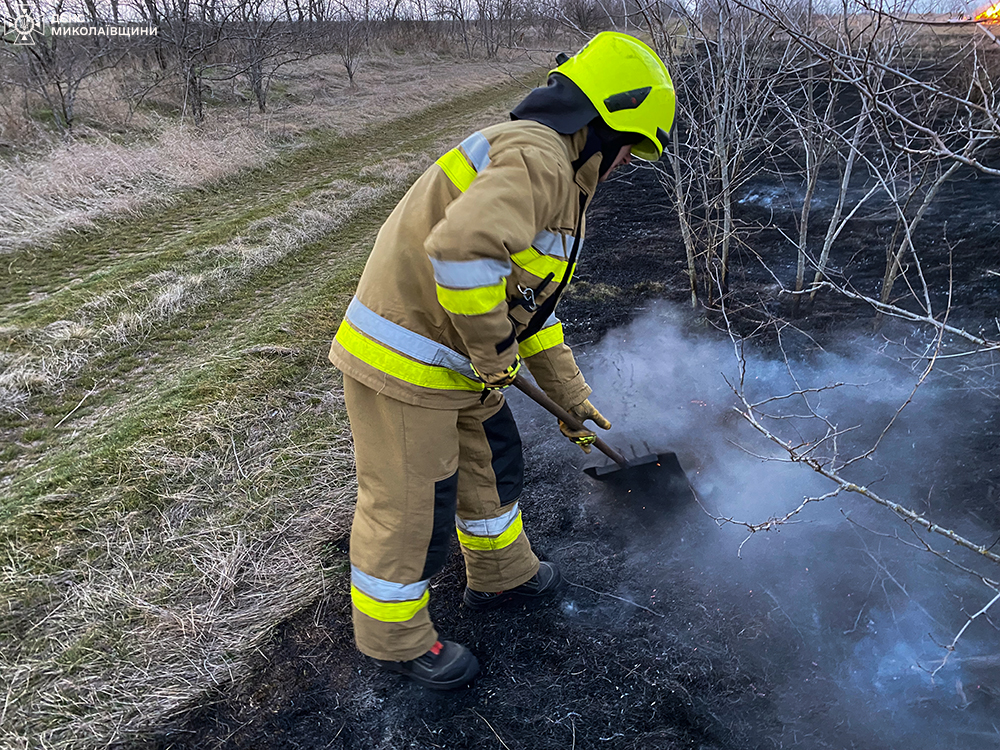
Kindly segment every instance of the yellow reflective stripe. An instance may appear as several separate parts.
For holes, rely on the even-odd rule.
[[[457,532],[460,544],[468,549],[475,550],[498,550],[508,547],[516,540],[523,530],[523,521],[519,512],[517,516],[505,531],[496,537],[483,537],[471,535],[458,528]]]
[[[412,360],[367,337],[356,330],[346,320],[341,323],[335,339],[348,352],[376,369],[417,386],[446,390],[481,391],[484,385],[447,368],[426,364]]]
[[[568,261],[541,253],[533,247],[511,255],[511,260],[517,265],[531,274],[543,279],[551,273],[553,277],[561,281],[566,271]]]
[[[561,322],[543,329],[533,336],[519,343],[519,353],[522,358],[527,358],[563,343],[564,339],[563,327]]]
[[[439,302],[444,309],[454,314],[469,315],[479,315],[489,312],[506,299],[506,283],[504,279],[497,284],[469,289],[453,289],[437,285],[437,297]]]
[[[436,162],[460,191],[464,193],[478,173],[458,148],[454,148],[439,158]]]
[[[423,595],[417,600],[398,602],[382,602],[369,596],[352,585],[351,590],[352,603],[358,610],[372,618],[382,622],[404,622],[413,618],[420,610],[428,605],[429,599],[429,591],[425,591]]]

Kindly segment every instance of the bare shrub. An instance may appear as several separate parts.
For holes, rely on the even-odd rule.
[[[740,239],[733,213],[740,189],[772,159],[778,130],[767,115],[783,72],[794,64],[788,42],[772,41],[772,26],[764,19],[726,0],[699,4],[693,11],[670,12],[658,4],[645,14],[655,42],[672,70],[678,91],[678,125],[673,132],[673,146],[667,158],[671,169],[660,171],[666,188],[672,193],[686,249],[693,301],[698,298],[699,265],[703,284],[701,291],[711,301],[718,286],[727,291],[731,249]],[[679,23],[691,31],[691,44],[680,48],[673,39]]]
[[[347,75],[350,88],[355,88],[355,78],[367,49],[367,23],[363,17],[359,17],[349,3],[340,3],[332,20],[325,28],[322,46],[334,49]]]
[[[584,33],[590,33],[600,30],[608,20],[608,9],[596,0],[561,0],[555,13],[572,27]]]
[[[885,249],[886,265],[880,300],[888,302],[905,259],[910,258],[921,221],[942,187],[964,167],[997,174],[981,156],[1000,136],[996,91],[987,81],[1000,56],[993,41],[971,32],[952,34],[930,59],[922,51],[934,41],[923,21],[906,17],[904,4],[884,4],[876,10],[845,2],[841,16],[818,16],[810,4],[724,0],[685,8],[654,4],[641,11],[657,47],[670,64],[679,93],[679,118],[663,179],[675,206],[686,249],[693,304],[702,296],[714,304],[716,288],[728,292],[728,263],[731,247],[745,244],[745,232],[733,221],[733,200],[742,185],[765,170],[801,194],[795,234],[787,237],[796,255],[795,280],[780,283],[801,294],[810,271],[816,284],[825,276],[832,247],[846,225],[875,197],[894,214],[898,227]],[[835,167],[841,176],[835,212],[827,221],[818,244],[812,231],[814,194],[820,175]],[[867,179],[859,197],[850,189]],[[801,295],[791,298],[797,314]]]

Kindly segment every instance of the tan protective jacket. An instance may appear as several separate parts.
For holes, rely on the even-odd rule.
[[[597,153],[576,171],[572,168],[586,140],[586,129],[568,137],[530,120],[496,125],[475,133],[439,159],[412,186],[382,226],[353,299],[331,347],[329,358],[341,371],[378,392],[404,402],[431,408],[463,408],[479,400],[484,386],[477,373],[499,373],[512,364],[518,351],[541,387],[557,402],[570,409],[591,394],[563,338],[562,326],[553,313],[555,301],[568,282],[584,238],[584,212],[596,188],[601,155]]]

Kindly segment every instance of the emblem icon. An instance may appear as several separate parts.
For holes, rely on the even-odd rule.
[[[32,45],[35,43],[34,34],[41,29],[32,12],[31,8],[27,5],[19,5],[15,16],[12,23],[8,23],[7,33],[13,32],[16,36],[12,43],[15,45]]]

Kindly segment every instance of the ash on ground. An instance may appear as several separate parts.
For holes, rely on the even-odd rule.
[[[764,521],[832,488],[805,467],[788,463],[733,413],[734,348],[710,313],[688,311],[683,247],[653,173],[636,171],[624,182],[606,186],[590,214],[586,257],[560,310],[598,405],[615,423],[610,442],[677,451],[702,504],[662,497],[624,498],[580,473],[584,457],[558,434],[553,419],[519,397],[511,398],[526,445],[528,476],[522,504],[526,528],[539,555],[560,563],[570,583],[561,602],[534,612],[519,607],[477,616],[460,607],[464,575],[458,550],[432,585],[431,614],[443,636],[467,644],[479,656],[484,673],[471,689],[437,695],[375,670],[352,646],[345,539],[334,541],[331,564],[341,570],[315,605],[277,629],[248,674],[143,747],[181,748],[511,748],[719,749],[776,748],[924,748],[997,746],[1000,681],[996,619],[978,618],[950,654],[943,648],[989,597],[988,589],[925,552],[909,527],[861,498],[841,496],[808,507],[790,523],[754,535],[720,517]],[[857,475],[894,499],[988,545],[1000,530],[1000,422],[990,388],[955,376],[926,384]],[[871,334],[869,310],[841,300],[821,298],[797,326],[806,334],[781,341],[786,360],[772,338],[747,351],[749,391],[762,398],[789,390],[792,372],[804,388],[844,382],[813,405],[855,429],[849,439],[863,446],[906,399],[914,379],[905,351],[885,346],[886,330]],[[1000,280],[981,272],[995,258],[996,224],[948,237],[964,249],[951,263],[931,258],[928,275],[952,274],[956,321],[991,320],[1000,297]],[[765,313],[781,316],[784,302],[774,296],[772,270],[788,275],[794,259],[778,233],[759,233],[752,252],[734,257],[733,288]],[[858,255],[871,225],[846,232],[833,263],[850,270],[857,286],[878,281],[881,261]],[[777,200],[765,183],[750,187],[741,210],[774,212]],[[996,195],[987,184],[978,199],[996,210]],[[896,341],[921,336],[919,331],[888,330]],[[944,209],[929,219],[943,229],[950,214]]]

